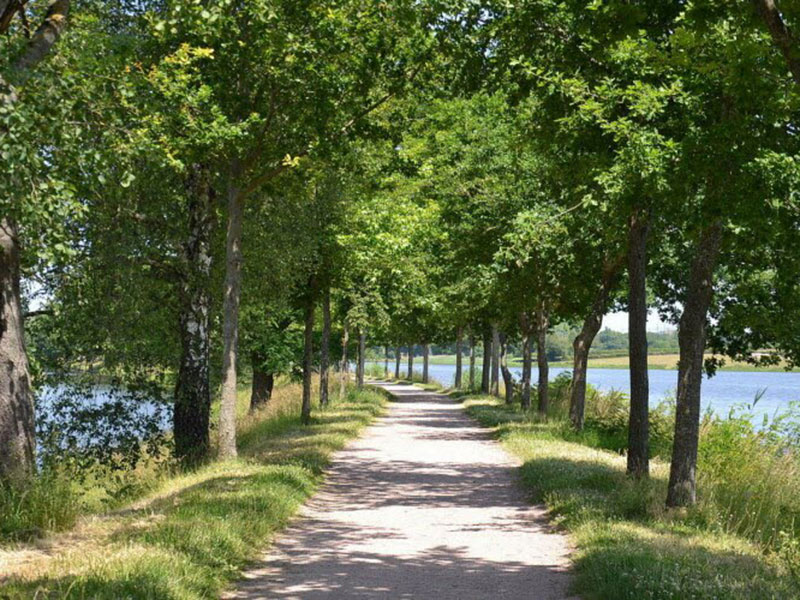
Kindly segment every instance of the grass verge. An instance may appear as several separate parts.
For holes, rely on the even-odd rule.
[[[734,533],[722,523],[715,523],[697,512],[669,513],[663,507],[669,466],[661,461],[653,461],[651,480],[636,483],[625,475],[625,458],[619,454],[591,446],[593,438],[590,431],[583,437],[568,433],[561,421],[540,422],[515,407],[507,408],[494,399],[481,397],[466,400],[467,411],[484,425],[493,428],[505,447],[522,460],[521,479],[534,501],[546,504],[556,522],[570,533],[577,550],[574,557],[576,575],[575,590],[585,599],[632,600],[733,599],[774,600],[800,597],[800,580],[792,565],[797,565],[797,539],[769,547]]]
[[[334,401],[328,409],[315,411],[313,424],[304,428],[299,421],[299,386],[288,386],[276,394],[269,406],[257,414],[244,417],[240,424],[238,460],[212,463],[195,471],[170,478],[148,496],[126,508],[101,517],[88,518],[65,539],[50,541],[50,548],[17,548],[29,558],[14,569],[14,575],[3,580],[0,598],[189,599],[217,597],[237,576],[243,567],[261,551],[319,485],[331,455],[382,412],[386,398],[378,391],[349,389],[346,398]]]

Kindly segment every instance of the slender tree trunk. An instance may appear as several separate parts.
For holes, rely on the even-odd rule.
[[[359,387],[363,387],[364,383],[365,371],[366,336],[366,332],[363,327],[359,327],[358,367],[357,376],[357,383]]]
[[[707,317],[713,293],[713,276],[719,252],[722,234],[722,223],[717,219],[702,232],[692,266],[686,300],[679,324],[679,345],[680,351],[677,394],[675,430],[667,500],[667,505],[672,507],[693,505],[696,501],[696,470],[699,432],[701,388],[706,334]]]
[[[266,405],[270,401],[274,385],[274,374],[263,370],[256,361],[259,360],[254,357],[253,376],[252,382],[250,410],[254,411]]]
[[[507,349],[507,336],[501,332],[499,341],[500,345],[500,359],[501,371],[504,383],[505,401],[507,405],[511,405],[513,403],[514,393],[514,383],[512,374],[508,366]]]
[[[301,412],[301,422],[306,425],[310,424],[311,420],[311,397],[313,358],[313,334],[315,307],[314,294],[314,285],[312,280],[309,285],[309,296],[306,302],[304,320],[304,344],[303,363],[302,367],[303,375],[302,405]]]
[[[752,0],[755,7],[768,29],[774,44],[780,51],[796,85],[800,85],[800,49],[793,33],[788,27],[783,19],[781,12],[774,0]]]
[[[384,347],[384,376],[387,381],[390,377],[389,364],[389,349],[388,345]]]
[[[537,394],[538,396],[538,411],[541,416],[546,416],[549,405],[549,367],[546,350],[547,331],[549,327],[549,316],[544,302],[542,302],[537,314],[537,322],[536,326],[537,336],[537,354],[538,376]]]
[[[532,368],[531,345],[531,327],[530,320],[527,314],[520,312],[520,327],[522,335],[522,355],[523,361],[521,381],[521,405],[523,409],[528,410],[531,408],[531,372]]]
[[[426,343],[423,346],[423,369],[422,382],[426,384],[429,383],[429,365],[430,345]]]
[[[173,418],[173,431],[176,457],[188,463],[193,463],[204,457],[209,449],[210,388],[209,377],[209,358],[210,348],[209,325],[211,258],[210,252],[213,196],[208,169],[201,165],[195,164],[190,167],[190,173],[187,183],[188,235],[183,247],[183,267],[179,284],[179,327],[181,342],[181,353],[175,391]]]
[[[413,382],[413,372],[414,350],[414,345],[409,344],[408,349],[408,380]]]
[[[636,211],[630,218],[628,255],[629,291],[628,299],[629,325],[630,402],[629,431],[627,466],[627,473],[637,478],[647,477],[649,473],[649,401],[648,356],[646,330],[647,316],[646,287],[647,241],[649,227],[646,215]]]
[[[584,428],[588,358],[591,346],[602,325],[602,320],[608,306],[609,295],[617,283],[622,264],[621,260],[605,261],[601,285],[596,294],[589,314],[585,318],[581,331],[576,337],[573,343],[573,350],[574,354],[570,404],[570,418],[574,429],[580,431]]]
[[[330,295],[330,287],[326,285],[322,298],[323,326],[321,338],[320,359],[320,380],[319,399],[321,408],[327,406],[329,402],[329,382],[330,360],[330,344],[331,322]]]
[[[490,373],[491,363],[492,337],[491,328],[485,327],[483,335],[483,347],[482,368],[481,393],[485,394],[489,394],[490,388]]]
[[[499,361],[500,355],[500,334],[497,324],[492,324],[492,358],[491,381],[491,394],[497,397],[500,397],[499,389],[500,367]]]
[[[21,482],[31,477],[35,470],[35,432],[33,395],[31,386],[28,360],[24,338],[20,283],[20,245],[17,224],[5,216],[0,222],[0,380],[0,480]]]
[[[476,361],[476,338],[473,334],[470,337],[470,350],[469,385],[469,389],[471,392],[475,391]]]
[[[219,454],[222,459],[237,457],[236,436],[237,370],[238,346],[238,327],[241,286],[242,253],[241,246],[243,208],[240,190],[234,182],[239,168],[234,165],[227,192],[228,200],[228,220],[226,248],[225,292],[223,307],[223,366],[219,432]]]
[[[463,335],[463,328],[459,326],[457,330],[456,347],[456,367],[454,385],[455,389],[461,389],[462,385],[462,357]]]
[[[395,350],[395,373],[394,377],[397,381],[400,379],[401,359],[401,347],[397,346]]]
[[[339,378],[340,384],[339,395],[340,399],[344,399],[346,392],[346,387],[348,376],[348,359],[349,329],[346,317],[343,320],[343,324],[342,346]]]

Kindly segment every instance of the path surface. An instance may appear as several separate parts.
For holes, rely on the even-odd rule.
[[[301,517],[280,536],[266,557],[246,573],[237,591],[225,597],[238,599],[291,598],[306,600],[350,598],[431,598],[437,600],[457,600],[498,598],[548,600],[568,598],[569,564],[566,538],[548,528],[541,508],[530,506],[515,482],[515,461],[451,399],[410,386],[383,384],[396,398],[385,416],[367,430],[365,435],[337,453],[325,484],[303,510]]]

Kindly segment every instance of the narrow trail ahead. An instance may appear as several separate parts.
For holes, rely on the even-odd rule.
[[[299,519],[282,534],[263,561],[247,571],[237,590],[225,597],[240,599],[271,598],[323,599],[354,598],[433,598],[437,600],[498,598],[547,600],[568,598],[568,548],[565,537],[549,530],[541,508],[529,506],[517,485],[514,460],[450,398],[406,385],[380,384],[396,397],[387,414],[344,450],[337,453],[325,484],[303,511]]]

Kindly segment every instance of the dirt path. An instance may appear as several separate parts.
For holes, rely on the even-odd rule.
[[[445,397],[410,386],[384,384],[398,399],[391,404],[387,415],[366,431],[365,435],[336,455],[327,481],[299,518],[277,541],[265,559],[247,572],[237,591],[225,597],[238,599],[291,598],[306,600],[345,598],[432,598],[436,600],[501,598],[546,600],[568,598],[568,549],[565,537],[549,530],[541,508],[531,507],[515,483],[515,461],[461,410],[460,405]]]

